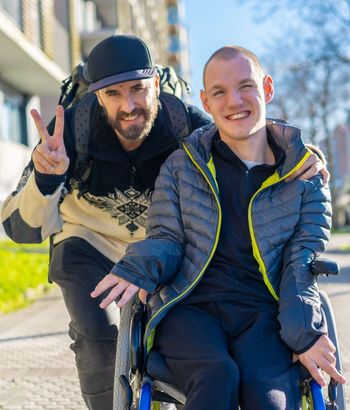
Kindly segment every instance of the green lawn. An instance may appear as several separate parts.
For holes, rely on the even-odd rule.
[[[7,240],[0,240],[0,313],[7,313],[27,305],[37,297],[45,292],[50,287],[47,281],[48,259],[48,244],[32,245],[28,245],[16,244]]]
[[[348,225],[335,229],[335,228],[332,229],[332,233],[350,233],[350,226]]]
[[[337,229],[334,229],[332,230],[332,234],[350,234],[350,226],[348,225],[346,226],[344,226]],[[350,244],[347,244],[340,247],[340,249],[341,251],[346,252],[350,251]]]

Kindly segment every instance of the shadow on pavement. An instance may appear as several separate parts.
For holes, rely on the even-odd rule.
[[[0,344],[4,342],[8,342],[21,340],[32,339],[37,339],[47,337],[53,337],[67,334],[67,331],[63,331],[61,332],[55,332],[43,334],[31,335],[14,337],[4,338],[0,338]],[[0,408],[1,410],[1,406]]]

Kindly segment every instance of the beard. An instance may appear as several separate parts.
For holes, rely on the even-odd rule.
[[[110,117],[104,107],[103,108],[104,114],[107,121],[110,126],[122,137],[127,140],[134,141],[142,139],[146,137],[150,132],[153,126],[155,120],[157,116],[159,104],[159,98],[155,95],[150,105],[146,108],[135,108],[132,112],[128,113],[124,112],[119,112],[115,118]],[[144,120],[143,124],[136,125],[132,125],[128,127],[122,128],[121,121],[135,116],[143,116]]]

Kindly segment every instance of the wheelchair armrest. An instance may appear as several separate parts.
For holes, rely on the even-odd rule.
[[[324,275],[328,276],[329,275],[338,275],[339,273],[339,266],[337,262],[324,258],[315,258],[311,263],[311,270],[313,275],[315,276]]]

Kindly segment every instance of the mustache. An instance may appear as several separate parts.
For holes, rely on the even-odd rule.
[[[122,120],[127,119],[130,117],[132,117],[142,115],[146,118],[147,118],[147,114],[145,110],[141,108],[134,108],[131,113],[124,112],[122,111],[117,114],[116,119],[118,121]]]

